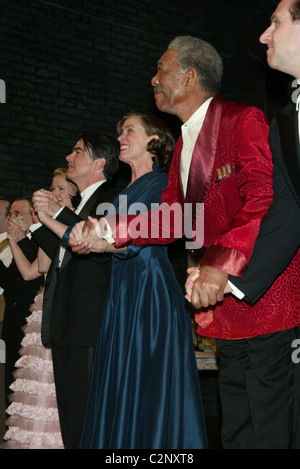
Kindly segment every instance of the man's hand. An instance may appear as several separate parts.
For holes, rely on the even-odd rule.
[[[45,189],[40,189],[33,194],[32,200],[34,209],[37,213],[40,211],[45,211],[48,215],[53,216],[59,211],[61,207],[53,193],[49,191],[43,190]]]
[[[70,233],[69,240],[68,244],[76,254],[88,254],[91,252],[104,252],[107,248],[107,241],[103,240],[99,235],[98,228],[98,220],[88,216],[88,221],[81,221],[75,225]]]
[[[89,254],[92,249],[91,243],[88,243],[83,234],[83,229],[85,229],[85,236],[87,237],[92,227],[91,221],[87,222],[88,221],[81,221],[74,225],[69,235],[68,245],[69,245],[74,253],[81,254]]]
[[[191,273],[192,278],[188,278],[189,282],[193,281],[193,287],[189,284],[190,300],[192,305],[197,309],[214,305],[219,301],[223,301],[225,289],[227,288],[228,278],[228,274],[215,268],[208,266],[202,266],[198,270],[198,275]]]
[[[38,217],[40,221],[42,224],[46,224],[47,220],[52,220],[52,216],[50,216],[47,212],[43,210],[39,210],[38,213]]]
[[[185,287],[186,293],[185,297],[190,303],[191,301],[191,297],[192,291],[194,284],[195,279],[199,276],[200,272],[200,269],[197,267],[192,267],[187,269],[187,273],[189,274],[185,283]]]
[[[18,242],[22,239],[26,237],[26,232],[24,229],[25,227],[22,228],[20,221],[17,217],[11,216],[8,220],[7,224],[7,228],[8,238],[12,239],[16,242]]]

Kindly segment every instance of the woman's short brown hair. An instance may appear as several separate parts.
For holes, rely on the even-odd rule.
[[[155,116],[149,115],[137,110],[132,110],[125,115],[117,124],[117,131],[120,136],[125,122],[130,117],[138,117],[145,131],[148,136],[157,135],[160,139],[152,139],[148,144],[147,151],[153,155],[153,158],[157,165],[167,171],[169,168],[175,146],[175,141],[169,128],[163,120]]]

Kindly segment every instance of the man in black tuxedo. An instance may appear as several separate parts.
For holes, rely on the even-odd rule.
[[[298,110],[296,84],[300,82],[300,0],[281,0],[271,18],[271,26],[260,36],[260,41],[268,46],[267,57],[269,66],[294,77],[292,98],[288,105],[274,117],[270,128],[269,139],[274,162],[273,178],[274,200],[269,209],[268,216],[263,220],[258,238],[246,272],[242,278],[228,277],[232,284],[240,290],[245,300],[254,305],[260,299],[273,288],[273,302],[266,306],[266,315],[270,309],[279,308],[282,293],[288,291],[288,298],[281,310],[282,319],[278,326],[283,338],[285,333],[281,328],[287,320],[300,325],[299,293],[300,261],[300,158],[299,128],[300,120]],[[273,375],[266,375],[266,370],[259,371],[259,359],[269,346],[266,336],[258,337],[251,351],[256,364],[256,369],[246,364],[247,372],[240,377],[240,383],[245,382],[253,394],[258,394],[257,381],[264,373],[273,389],[274,402],[263,402],[263,391],[260,399],[264,414],[269,408],[270,418],[270,428],[264,428],[264,433],[271,436],[275,448],[300,448],[300,422],[299,413],[300,391],[300,364],[295,363],[291,355],[295,346],[299,347],[299,327],[295,327],[292,335],[292,328],[284,341],[278,342],[273,354]],[[240,363],[246,355],[243,349],[230,362],[232,368],[220,373],[220,384],[223,390],[223,397],[228,390],[223,407],[226,411],[223,417],[228,436],[237,423],[230,419],[230,415],[236,415],[237,395],[232,395],[232,383],[238,379]],[[259,425],[262,408],[255,408],[253,412],[254,419],[250,423],[255,432],[255,427]],[[278,365],[274,358],[280,350],[283,374],[280,374]],[[217,339],[218,345],[224,353],[230,344]],[[282,424],[272,428],[274,411]],[[285,413],[287,398],[289,402],[289,415]],[[244,402],[247,407],[250,402]]]
[[[42,339],[44,346],[52,348],[53,363],[59,414],[64,445],[68,449],[75,449],[79,446],[88,393],[89,381],[101,317],[108,290],[111,270],[111,255],[107,254],[100,255],[78,256],[67,248],[68,228],[55,252],[47,277],[44,295],[42,330]],[[43,190],[36,192],[33,197],[34,206],[44,226],[33,232],[34,237],[42,248],[50,255],[52,221],[54,217],[67,228],[90,216],[96,217],[97,206],[102,203],[111,203],[123,189],[124,184],[113,184],[112,180],[118,170],[119,145],[116,139],[104,133],[83,132],[70,155],[66,157],[68,164],[67,177],[77,184],[82,199],[75,213],[65,207],[59,211],[59,207],[51,193]]]
[[[283,110],[274,117],[270,127],[269,140],[273,156],[274,170],[274,203],[270,206],[268,217],[263,221],[260,233],[246,273],[242,279],[233,278],[234,284],[242,290],[248,300],[253,303],[258,300],[274,281],[285,269],[294,257],[299,247],[300,237],[300,168],[299,119],[297,97],[300,93],[296,88],[300,81],[300,2],[293,0],[283,0],[279,4],[271,18],[271,26],[260,36],[260,41],[268,46],[267,59],[270,67],[295,77],[293,84],[294,90],[291,96],[291,100]],[[254,274],[258,281],[251,281]]]
[[[33,303],[36,295],[43,282],[44,278],[42,275],[34,280],[28,281],[24,281],[15,263],[13,259],[7,267],[2,260],[0,263],[0,285],[4,291],[5,307],[1,339],[5,341],[6,351],[5,374],[5,384],[6,406],[9,405],[8,395],[12,392],[9,387],[13,381],[13,376],[12,374],[15,370],[15,363],[19,357],[19,351],[24,334],[22,328],[26,323],[26,319],[30,314],[29,308]],[[15,219],[15,232],[18,238],[15,238],[26,257],[32,262],[36,258],[38,246],[28,235],[30,226],[38,220],[34,212],[32,206],[31,199],[23,197],[15,200],[12,204],[9,211],[9,219],[8,226],[12,224],[12,220]]]
[[[229,276],[232,291],[242,299],[239,310],[241,319],[245,324],[253,318],[244,315],[243,305],[245,301],[262,310],[253,336],[242,340],[231,340],[216,339],[217,349],[220,353],[219,384],[222,403],[222,440],[224,449],[255,448],[267,449],[276,448],[300,448],[300,418],[299,414],[300,392],[300,374],[299,353],[293,349],[300,346],[299,333],[300,317],[300,156],[298,98],[299,91],[295,87],[300,81],[300,0],[281,0],[271,18],[271,26],[260,36],[260,41],[268,46],[267,57],[269,66],[294,77],[292,98],[288,105],[274,117],[270,127],[269,138],[274,165],[273,176],[273,202],[270,206],[267,217],[262,221],[261,228],[245,274],[241,278]],[[274,321],[269,335],[260,332],[261,325],[270,318]],[[192,302],[197,309],[199,301],[194,295]],[[191,285],[187,283],[187,292],[191,292]]]

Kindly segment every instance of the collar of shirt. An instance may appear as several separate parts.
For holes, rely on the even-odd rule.
[[[7,232],[4,232],[0,233],[0,243],[6,239],[7,237]]]
[[[300,92],[297,97],[296,106],[297,111],[299,110],[300,96]],[[297,84],[300,85],[300,79],[297,79]]]
[[[298,112],[298,130],[299,142],[300,140],[300,112]],[[296,107],[297,111],[299,111],[300,99],[300,92],[297,97]],[[297,83],[300,84],[300,79],[297,79]]]
[[[80,203],[76,209],[74,213],[78,214],[81,210],[87,201],[98,188],[99,187],[105,182],[106,182],[106,179],[99,181],[98,182],[91,185],[82,191],[80,194],[82,198]],[[61,267],[65,252],[65,248],[62,246],[60,246],[59,258],[58,262],[58,266]]]
[[[82,191],[80,194],[82,198],[80,203],[77,208],[76,207],[75,213],[78,214],[87,201],[96,190],[105,182],[106,182],[106,179],[99,181],[91,185]]]
[[[200,132],[210,103],[213,97],[208,98],[195,112],[181,127],[182,136],[183,140],[183,144],[181,156],[181,176],[184,194],[186,194],[190,166],[192,158],[193,150],[198,136]]]

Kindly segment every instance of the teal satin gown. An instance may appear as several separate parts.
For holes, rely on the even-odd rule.
[[[206,428],[193,342],[190,316],[185,304],[185,300],[168,259],[166,246],[150,246],[143,248],[132,245],[124,252],[113,256],[113,262],[110,288],[98,339],[87,409],[81,444],[82,449],[194,449],[207,448]],[[127,195],[128,208],[132,203],[141,202],[150,209],[151,203],[158,203],[168,180],[167,174],[153,164],[153,171],[141,177],[121,194]]]

